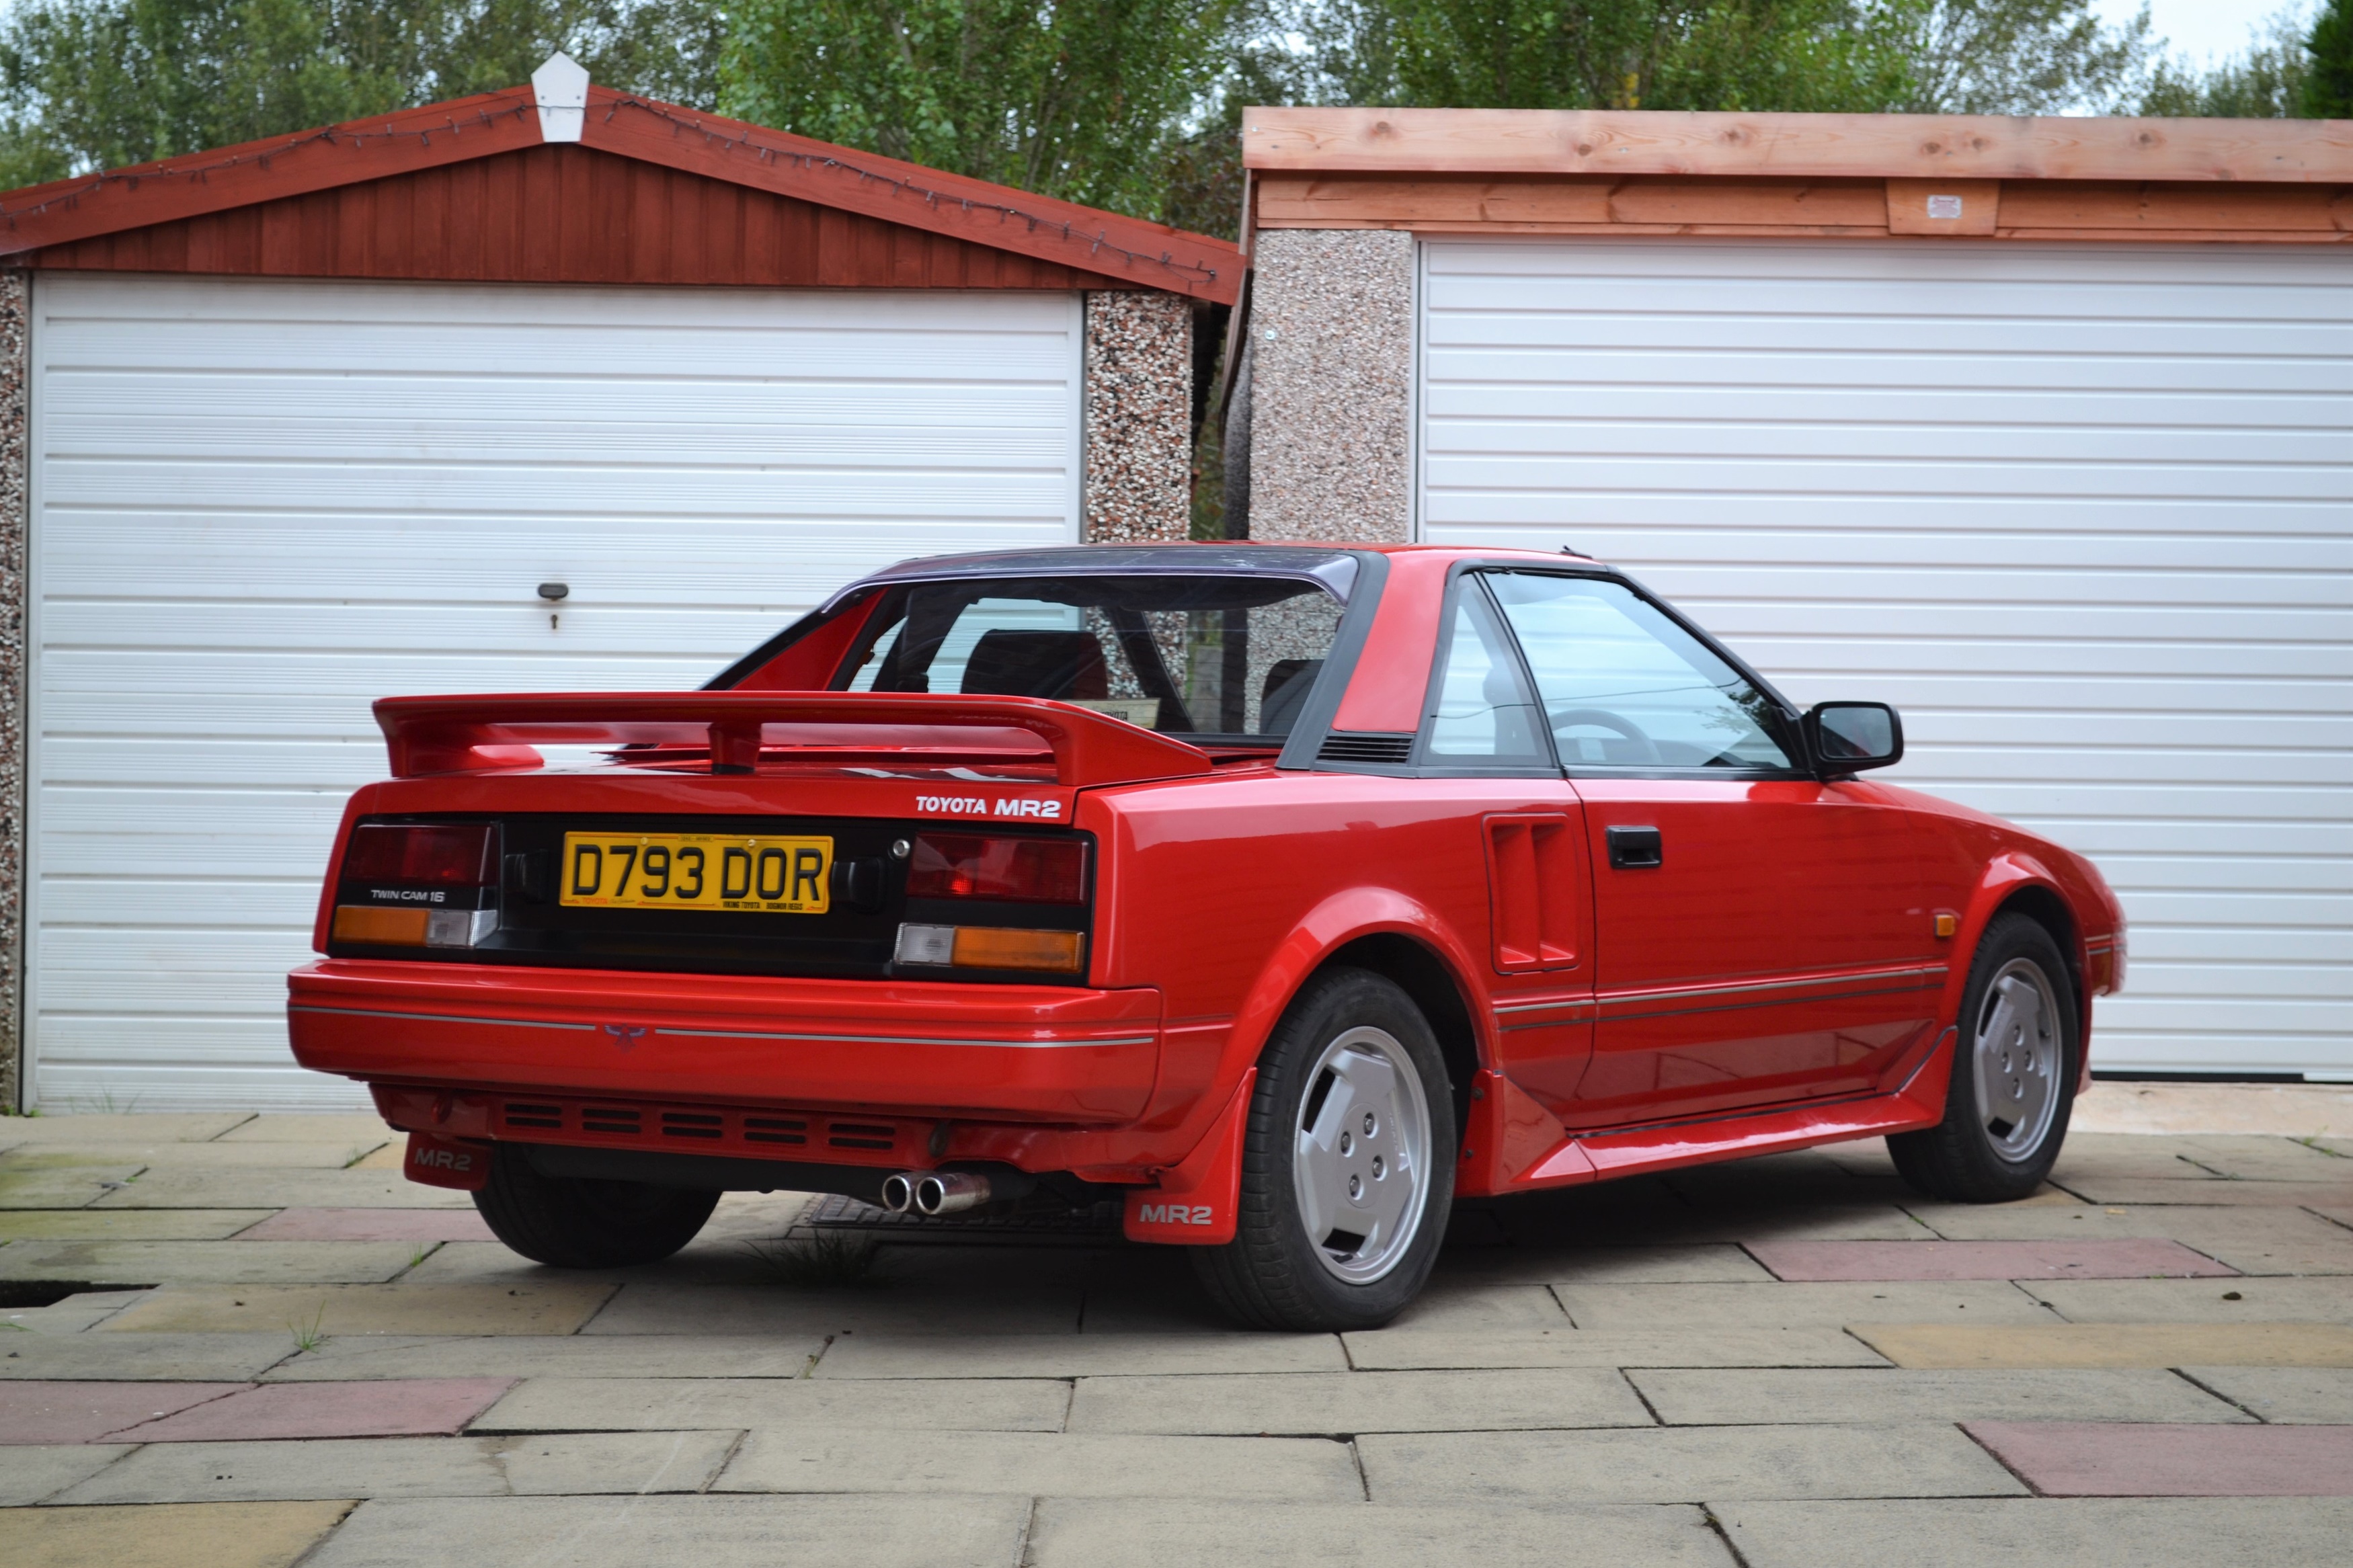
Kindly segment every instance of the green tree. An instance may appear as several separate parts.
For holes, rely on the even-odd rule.
[[[1155,217],[1164,207],[1170,160],[1186,138],[1187,121],[1234,56],[1238,0],[747,0],[733,16],[720,66],[723,107],[743,119],[1070,200]]]
[[[522,82],[555,48],[567,48],[606,83],[672,96],[701,87],[708,102],[716,11],[702,0],[22,0],[0,25],[0,187],[33,183],[84,170],[145,162]]]
[[[1872,9],[1866,24],[1904,58],[1912,86],[1897,106],[1911,111],[1996,114],[2115,112],[2130,103],[2147,74],[2151,43],[2146,6],[2133,21],[2118,27],[2103,26],[2088,0],[1883,0]]]
[[[2353,0],[2328,0],[2316,20],[2305,46],[2311,58],[2301,86],[2300,110],[2304,116],[2319,119],[2353,119]]]
[[[2300,16],[2293,7],[2257,27],[2246,54],[2217,62],[2201,70],[2173,58],[2159,62],[2137,108],[2139,113],[2156,116],[2239,118],[2295,118],[2303,114],[2312,75]]]

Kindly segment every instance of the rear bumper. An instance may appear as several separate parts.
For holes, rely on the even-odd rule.
[[[1161,996],[1156,989],[1101,990],[943,983],[829,981],[324,959],[290,975],[289,1023],[293,1052],[301,1066],[375,1083],[525,1090],[573,1096],[800,1107],[948,1119],[1111,1127],[1134,1120],[1147,1104],[1159,1063]]]

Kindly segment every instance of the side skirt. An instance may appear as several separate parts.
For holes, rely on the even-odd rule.
[[[1948,1027],[1905,1082],[1893,1092],[1726,1116],[1568,1136],[1558,1135],[1558,1123],[1498,1075],[1483,1071],[1467,1145],[1486,1144],[1504,1157],[1482,1170],[1475,1190],[1466,1185],[1462,1195],[1486,1195],[1566,1186],[1931,1127],[1942,1120],[1957,1032]],[[1532,1142],[1529,1110],[1552,1125],[1553,1138]],[[1493,1132],[1481,1136],[1482,1113],[1492,1119]]]

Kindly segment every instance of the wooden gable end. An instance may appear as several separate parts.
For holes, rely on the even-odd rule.
[[[22,258],[35,268],[491,282],[1061,290],[1135,289],[1136,283],[572,143],[534,146],[43,247]]]

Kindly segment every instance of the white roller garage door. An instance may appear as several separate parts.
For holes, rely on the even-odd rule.
[[[1076,295],[480,288],[41,274],[34,286],[33,796],[27,1010],[38,1103],[54,1108],[277,1107],[350,1103],[353,1086],[296,1070],[284,1047],[282,973],[305,957],[317,883],[343,797],[385,769],[369,701],[392,692],[691,688],[854,574],[913,554],[1071,542],[1078,537],[1082,307]],[[535,595],[550,581],[570,585],[560,605]]]
[[[1430,240],[1422,247],[1419,526],[1430,541],[1578,548],[1624,565],[1689,609],[1805,703],[1833,696],[1885,699],[1905,710],[1912,751],[1893,778],[2010,816],[2093,855],[2122,896],[2133,922],[2128,994],[2102,1005],[2096,1065],[2120,1070],[2353,1073],[2353,260],[2341,251],[2211,247]]]

